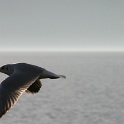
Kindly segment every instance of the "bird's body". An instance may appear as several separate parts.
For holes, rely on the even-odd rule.
[[[2,117],[17,101],[21,95],[25,92],[33,94],[38,92],[40,89],[42,85],[41,81],[39,80],[42,79],[47,78],[54,79],[62,77],[65,78],[65,76],[61,75],[57,75],[45,69],[38,66],[32,65],[25,63],[19,63],[15,64],[9,64],[5,65],[0,68],[0,72],[4,73],[8,75],[9,75],[9,77],[5,79],[5,80],[1,82],[0,87],[0,117]]]

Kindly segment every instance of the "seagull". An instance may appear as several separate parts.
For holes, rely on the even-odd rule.
[[[9,77],[2,81],[0,85],[0,118],[17,102],[21,95],[25,92],[31,94],[33,94],[38,93],[42,85],[41,81],[39,80],[42,79],[48,78],[52,79],[63,78],[67,78],[63,75],[58,75],[46,70],[47,69],[42,68],[38,66],[25,63],[17,63],[15,64],[10,64],[4,65],[1,67],[0,68],[0,72],[1,72],[8,75]]]

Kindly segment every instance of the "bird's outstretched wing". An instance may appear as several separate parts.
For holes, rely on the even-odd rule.
[[[40,80],[38,79],[31,85],[30,86],[26,91],[26,92],[31,94],[38,93],[40,89],[42,86],[42,84]]]
[[[5,79],[0,85],[0,117],[1,117],[14,105],[25,90],[27,90],[30,85],[37,80],[39,76],[37,75],[39,74],[33,74],[21,72],[14,72],[11,76]]]

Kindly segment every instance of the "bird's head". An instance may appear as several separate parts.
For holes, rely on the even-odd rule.
[[[8,64],[6,65],[2,65],[4,66],[0,67],[0,72],[4,73],[8,75],[11,75],[14,71],[14,69],[12,65]]]

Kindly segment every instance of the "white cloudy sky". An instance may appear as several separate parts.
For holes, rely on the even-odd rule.
[[[124,0],[0,0],[0,49],[3,50],[124,50]]]

